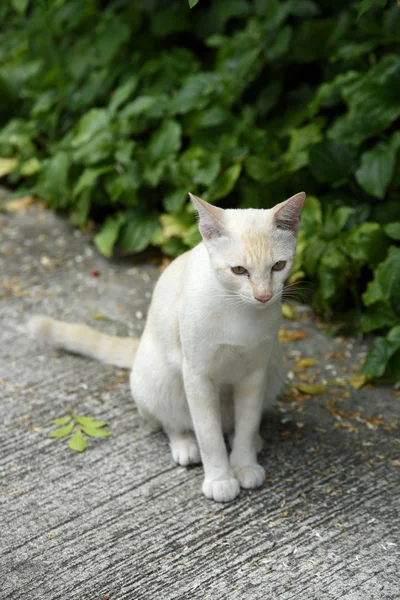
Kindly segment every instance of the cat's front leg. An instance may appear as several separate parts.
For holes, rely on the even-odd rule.
[[[238,481],[235,477],[229,461],[222,430],[219,387],[202,371],[185,361],[183,371],[185,389],[204,468],[205,474],[202,490],[206,497],[220,502],[232,501],[240,492],[240,486]]]
[[[234,386],[234,397],[235,429],[230,460],[235,476],[243,488],[253,488],[261,486],[265,480],[265,469],[257,463],[257,452],[259,448],[259,431],[263,409],[265,385],[265,368],[254,370]]]

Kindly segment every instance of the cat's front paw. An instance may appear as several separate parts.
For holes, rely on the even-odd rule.
[[[260,465],[256,463],[244,466],[240,466],[233,468],[235,476],[239,482],[241,487],[248,489],[260,487],[264,483],[265,479],[265,469]]]
[[[203,483],[202,490],[205,496],[209,499],[219,502],[227,502],[231,501],[239,495],[240,491],[240,486],[238,480],[232,477],[224,479],[205,479]]]

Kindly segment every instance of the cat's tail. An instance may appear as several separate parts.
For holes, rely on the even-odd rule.
[[[28,322],[28,329],[31,334],[38,339],[48,341],[57,347],[75,353],[90,357],[105,363],[128,369],[132,368],[133,361],[139,342],[139,338],[126,338],[109,335],[100,332],[86,325],[80,324],[70,324],[51,318],[44,316],[34,316]]]

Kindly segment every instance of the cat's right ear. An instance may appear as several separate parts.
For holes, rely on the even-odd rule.
[[[202,199],[190,193],[188,194],[195,207],[198,217],[198,224],[199,230],[205,242],[226,236],[226,232],[223,224],[224,210],[208,203]]]

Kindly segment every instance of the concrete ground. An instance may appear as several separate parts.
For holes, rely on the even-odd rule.
[[[382,386],[352,387],[367,347],[358,341],[334,337],[307,310],[296,306],[296,320],[285,320],[282,336],[290,377],[287,391],[261,429],[266,444],[260,459],[268,472],[264,488],[250,492],[242,491],[239,499],[223,506],[201,496],[202,469],[174,467],[164,434],[151,432],[138,415],[130,395],[127,372],[55,350],[27,337],[24,324],[31,314],[43,313],[72,321],[83,321],[115,334],[136,335],[142,330],[153,286],[159,274],[158,267],[100,258],[87,235],[71,230],[64,221],[36,207],[0,218],[0,523],[0,567],[1,597],[8,600],[105,600],[165,599],[362,600],[391,600],[400,599],[400,491],[399,390]],[[50,439],[51,421],[71,412],[107,421],[113,436],[89,440],[84,453],[69,450],[66,439]],[[315,365],[302,361],[303,357],[316,359]]]

